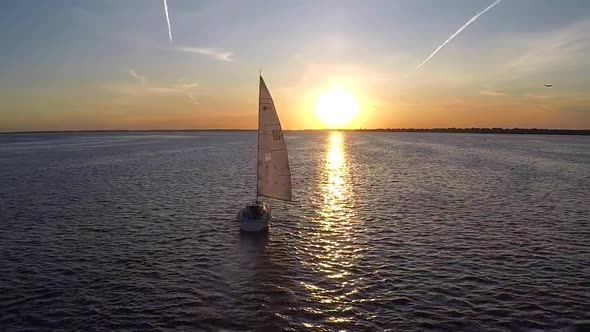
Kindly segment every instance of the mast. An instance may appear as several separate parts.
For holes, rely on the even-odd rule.
[[[260,159],[259,161],[260,139],[260,88],[262,78],[261,75],[261,70],[260,68],[259,75],[259,97],[258,108],[259,106],[258,113],[258,121],[257,128],[258,128],[256,133],[257,137],[257,152],[255,160],[256,160],[256,197],[255,202],[258,203],[259,193],[259,165]]]

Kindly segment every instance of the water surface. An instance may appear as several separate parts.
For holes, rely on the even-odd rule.
[[[167,132],[159,133],[89,133],[0,135],[0,326],[2,330],[42,329],[87,330],[313,330],[558,330],[590,317],[590,141],[589,137],[405,133],[320,133],[290,132],[286,134],[293,176],[295,203],[271,202],[275,219],[269,234],[258,236],[240,234],[234,219],[239,207],[254,198],[256,137],[254,132]]]

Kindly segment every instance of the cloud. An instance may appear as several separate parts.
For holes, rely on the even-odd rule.
[[[528,93],[523,95],[523,97],[527,99],[540,100],[545,100],[550,98],[553,97],[549,95],[535,94]]]
[[[194,95],[192,91],[192,89],[196,88],[199,84],[197,83],[183,83],[185,84],[180,84],[174,85],[178,88],[184,90],[184,91],[186,95],[194,104],[198,104],[198,102]]]
[[[466,23],[462,26],[452,35],[444,42],[429,56],[420,64],[415,68],[418,69],[421,67],[433,57],[433,56],[456,36],[468,26],[476,20],[482,15],[489,10],[499,3],[502,0],[496,0],[495,2],[474,16]]]
[[[525,46],[526,50],[508,64],[508,68],[514,75],[534,73],[558,70],[563,67],[589,60],[588,53],[590,53],[590,19],[585,19],[580,21],[574,22],[553,31],[544,31],[531,36],[526,36],[522,42]]]
[[[232,61],[233,53],[228,51],[221,50],[213,48],[204,48],[184,47],[178,47],[177,50],[183,52],[187,52],[194,53],[206,56],[215,59],[225,61]]]
[[[196,83],[187,83],[183,84],[176,84],[177,87],[183,89],[191,89],[196,87],[200,84]]]
[[[495,91],[485,90],[483,90],[479,92],[480,94],[490,96],[507,96],[508,94],[503,92]]]
[[[138,80],[138,81],[141,85],[145,85],[147,82],[146,78],[137,73],[135,70],[131,69],[128,70],[129,75],[133,77],[134,79]]]
[[[200,84],[194,82],[190,83],[180,83],[161,86],[154,86],[149,83],[147,78],[141,75],[132,69],[128,69],[128,74],[139,82],[139,86],[126,84],[120,84],[108,85],[104,87],[107,90],[120,94],[135,97],[145,96],[145,94],[155,95],[168,95],[183,94],[194,103],[198,103],[192,90]]]
[[[187,95],[191,101],[195,104],[199,104],[198,100],[194,97],[193,93],[189,92]]]
[[[172,43],[172,36],[171,27],[168,10],[167,1],[168,0],[163,0],[165,13],[166,21],[167,21],[168,31],[170,43]]]
[[[163,86],[165,87],[147,87],[146,86],[145,91],[153,93],[164,94],[171,94],[178,93],[179,91],[173,87],[169,87]]]

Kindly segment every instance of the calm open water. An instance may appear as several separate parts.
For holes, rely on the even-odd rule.
[[[581,320],[590,320],[590,137],[487,135],[472,134],[287,132],[296,203],[271,202],[275,219],[267,236],[241,235],[234,220],[239,207],[254,198],[256,137],[254,132],[164,132],[160,133],[100,133],[0,135],[0,330],[256,330],[466,330],[561,330]]]

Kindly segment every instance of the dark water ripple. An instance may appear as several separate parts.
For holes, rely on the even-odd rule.
[[[380,133],[288,133],[296,203],[272,202],[275,221],[269,234],[255,236],[240,234],[233,219],[238,208],[253,197],[255,137],[253,133],[218,133],[42,134],[0,136],[0,330],[318,330],[442,330],[451,331],[560,330],[590,318],[590,141],[586,137]]]

